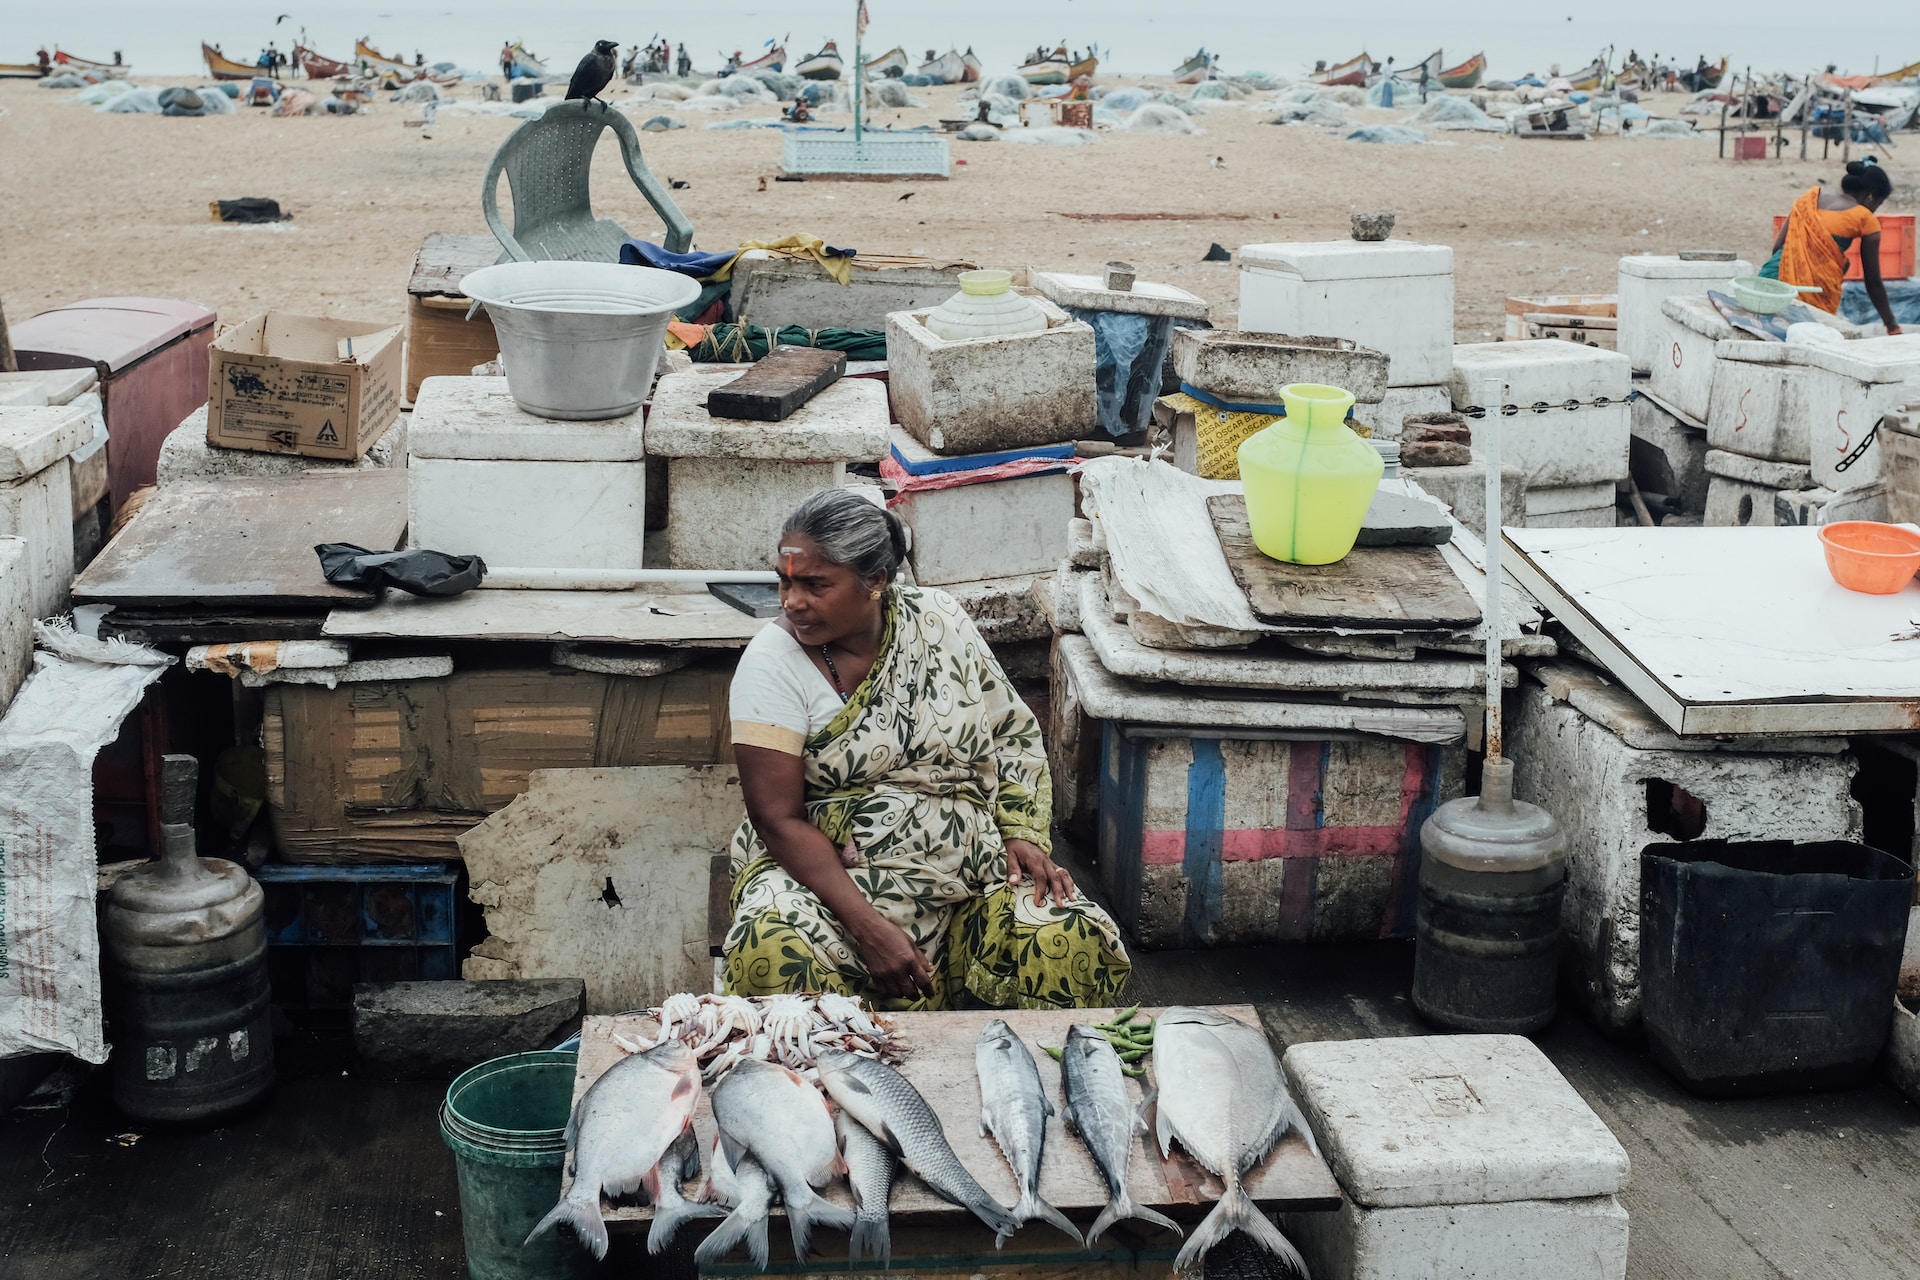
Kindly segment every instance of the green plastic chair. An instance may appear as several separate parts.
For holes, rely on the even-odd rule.
[[[484,179],[482,206],[486,221],[504,250],[499,262],[556,260],[616,262],[629,233],[612,219],[595,219],[588,194],[591,162],[602,132],[611,129],[618,139],[629,176],[666,226],[665,249],[684,253],[692,242],[692,224],[644,161],[635,128],[626,115],[591,101],[565,101],[521,125],[497,150]],[[506,174],[513,203],[513,225],[510,230],[501,217],[497,196],[498,179]]]

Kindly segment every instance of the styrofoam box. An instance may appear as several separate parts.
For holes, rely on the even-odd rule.
[[[1621,524],[1617,508],[1613,503],[1602,506],[1528,515],[1525,522],[1527,528],[1613,528]]]
[[[586,422],[548,420],[525,412],[513,401],[503,378],[426,378],[408,430],[408,544],[458,554],[479,554],[492,568],[637,569],[643,565],[646,484],[642,417],[638,412],[616,419]]]
[[[1445,385],[1390,386],[1378,403],[1356,403],[1349,414],[1354,420],[1369,428],[1374,439],[1390,441],[1401,439],[1405,419],[1410,416],[1448,411],[1451,407],[1451,400]]]
[[[675,457],[668,459],[668,566],[677,569],[738,570],[768,570],[775,567],[776,548],[785,520],[804,498],[819,488],[839,487],[847,481],[844,462],[775,462],[727,457]]]
[[[1804,463],[1809,461],[1809,423],[1812,412],[1807,398],[1808,376],[1798,359],[1800,347],[1736,338],[1716,344],[1716,361],[1706,422],[1708,443],[1713,448],[1771,460]]]
[[[1480,405],[1488,380],[1497,378],[1507,385],[1503,403],[1519,408],[1515,415],[1476,419],[1473,431],[1484,432],[1491,421],[1499,421],[1502,462],[1518,465],[1527,473],[1530,497],[1533,489],[1608,484],[1627,476],[1631,431],[1631,377],[1626,358],[1617,353],[1555,339],[1510,343],[1463,344],[1454,348],[1454,370],[1447,381],[1455,410]],[[1563,408],[1571,400],[1581,407]]]
[[[1704,424],[1709,414],[1718,343],[1736,338],[1736,331],[1703,294],[1669,297],[1660,304],[1659,342],[1651,371],[1652,392],[1687,417]]]
[[[0,536],[20,537],[27,542],[32,618],[49,618],[66,611],[74,571],[72,486],[69,456],[89,444],[95,429],[91,415],[79,406],[0,408]]]
[[[1051,572],[1069,552],[1068,526],[1074,515],[1076,485],[1064,465],[1057,472],[903,493],[893,510],[912,531],[911,556],[916,583],[925,586],[941,586],[984,579]],[[913,462],[934,456],[899,427],[894,429],[894,448]]]
[[[1611,511],[1615,504],[1615,485],[1611,482],[1597,484],[1543,487],[1528,487],[1525,499],[1525,509],[1530,525],[1534,516],[1589,511],[1603,507]]]
[[[1837,492],[1867,484],[1879,477],[1881,451],[1875,436],[1875,427],[1882,416],[1920,397],[1920,335],[1901,335],[1852,341],[1833,346],[1800,346],[1799,358],[1808,369],[1807,396],[1812,413],[1808,443],[1814,482]]]
[[[1369,1209],[1345,1201],[1335,1213],[1283,1213],[1280,1224],[1287,1237],[1299,1248],[1314,1280],[1406,1280],[1410,1277],[1471,1277],[1476,1280],[1625,1280],[1630,1218],[1616,1196],[1559,1200],[1521,1200],[1502,1203]]]
[[[33,645],[32,628],[33,618],[30,550],[25,540],[15,537],[0,537],[0,715],[4,713],[30,669]]]
[[[1676,295],[1702,295],[1709,290],[1728,290],[1734,278],[1753,275],[1752,265],[1744,260],[1709,262],[1685,261],[1670,254],[1621,257],[1618,267],[1617,290],[1617,346],[1636,372],[1650,372],[1661,345],[1661,302]]]
[[[886,319],[890,398],[893,416],[912,436],[934,450],[949,453],[970,453],[1034,446],[1082,438],[1097,428],[1096,339],[1090,323],[1073,319],[1051,301],[1032,298],[1049,322],[1046,330],[949,341],[940,338],[925,326],[928,311],[890,313]]]
[[[1241,266],[1238,323],[1241,330],[1348,338],[1390,356],[1389,386],[1420,386],[1444,382],[1451,371],[1454,299],[1453,254],[1450,247],[1398,241],[1366,242],[1346,241],[1242,245],[1237,255]]]

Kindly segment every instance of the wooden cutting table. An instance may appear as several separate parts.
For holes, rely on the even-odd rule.
[[[1107,1022],[1119,1011],[1112,1010],[974,1011],[889,1014],[911,1050],[899,1068],[933,1106],[960,1161],[990,1194],[1009,1207],[1018,1199],[1013,1174],[991,1138],[982,1134],[974,1048],[983,1025],[997,1017],[1006,1020],[1032,1051],[1056,1115],[1048,1127],[1040,1194],[1084,1230],[1109,1199],[1104,1182],[1080,1139],[1066,1131],[1060,1067],[1040,1046],[1061,1047],[1071,1024]],[[1076,1273],[1165,1277],[1181,1239],[1146,1222],[1121,1222],[1088,1251],[1043,1222],[1029,1223],[997,1253],[989,1230],[968,1212],[933,1196],[914,1176],[901,1171],[892,1195],[893,1272],[964,1277]],[[1164,1163],[1146,1133],[1140,1134],[1128,1171],[1135,1202],[1162,1211],[1188,1228],[1206,1215],[1223,1186],[1177,1149]],[[1292,1131],[1245,1181],[1255,1201],[1266,1211],[1332,1211],[1342,1199],[1327,1165]],[[795,1261],[783,1221],[775,1221],[770,1232],[773,1260],[765,1273],[757,1272],[742,1250],[704,1273],[719,1276],[844,1274],[844,1233],[818,1232],[812,1263]],[[616,1032],[631,1043],[656,1034],[652,1018],[593,1016],[584,1021],[574,1099],[625,1053],[611,1039]],[[610,1232],[644,1231],[651,1218],[650,1208],[620,1205],[605,1213]],[[704,1096],[694,1119],[703,1161],[709,1157],[716,1132],[709,1102]],[[704,1237],[715,1220],[702,1220],[682,1228],[676,1253]],[[1238,1004],[1220,1010],[1257,1028],[1261,1024],[1253,1007]],[[822,1194],[839,1204],[852,1205],[846,1181],[838,1178]],[[878,1271],[871,1260],[859,1270]],[[1128,1090],[1138,1098],[1139,1081]]]

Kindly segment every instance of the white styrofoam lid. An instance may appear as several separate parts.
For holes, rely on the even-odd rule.
[[[1661,302],[1662,315],[1716,342],[1736,337],[1736,332],[1705,294],[1670,296]]]
[[[1453,349],[1454,364],[1446,382],[1455,405],[1480,404],[1487,378],[1498,378],[1508,386],[1502,402],[1525,405],[1540,402],[1557,404],[1570,400],[1590,402],[1605,398],[1624,407],[1632,389],[1631,361],[1625,355],[1558,339],[1456,345]]]
[[[1717,261],[1687,261],[1673,255],[1632,255],[1619,259],[1618,270],[1621,275],[1657,280],[1726,280],[1754,274],[1752,265],[1745,260]]]
[[[1797,344],[1801,363],[1873,383],[1920,381],[1920,334],[1902,335],[1862,339],[1831,346]]]
[[[1283,1057],[1286,1075],[1342,1188],[1361,1205],[1375,1208],[1564,1199],[1610,1195],[1624,1187],[1630,1169],[1627,1154],[1602,1121],[1538,1048],[1520,1035],[1458,1035],[1296,1043]]]
[[[1734,338],[1719,341],[1715,348],[1716,359],[1748,364],[1793,365],[1803,364],[1800,353],[1805,349],[1804,345],[1755,339],[1739,332]]]
[[[0,408],[0,482],[8,482],[32,476],[86,446],[94,436],[94,418],[80,406],[13,407]]]
[[[1104,276],[1085,275],[1057,272],[1036,272],[1032,283],[1060,307],[1162,316],[1190,320],[1207,320],[1209,308],[1205,300],[1177,286],[1149,281],[1137,281],[1126,291],[1106,289]]]
[[[566,421],[542,418],[525,411],[513,399],[503,377],[446,377],[425,378],[407,429],[408,456],[426,459],[604,462],[636,461],[644,458],[643,419],[638,411],[614,420]]]
[[[886,384],[870,379],[841,377],[780,422],[748,421],[715,417],[706,409],[709,394],[739,375],[698,370],[662,375],[655,387],[647,424],[647,451],[652,456],[722,458],[776,462],[876,462],[888,452],[890,419]]]
[[[1452,274],[1453,252],[1449,246],[1419,244],[1408,241],[1365,242],[1345,240],[1325,242],[1279,243],[1245,245],[1238,249],[1238,258],[1243,267],[1289,273],[1312,281],[1434,276]]]

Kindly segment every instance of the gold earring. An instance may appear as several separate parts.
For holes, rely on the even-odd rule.
[[[870,592],[870,599],[877,601],[881,599],[884,591],[876,589]]]

